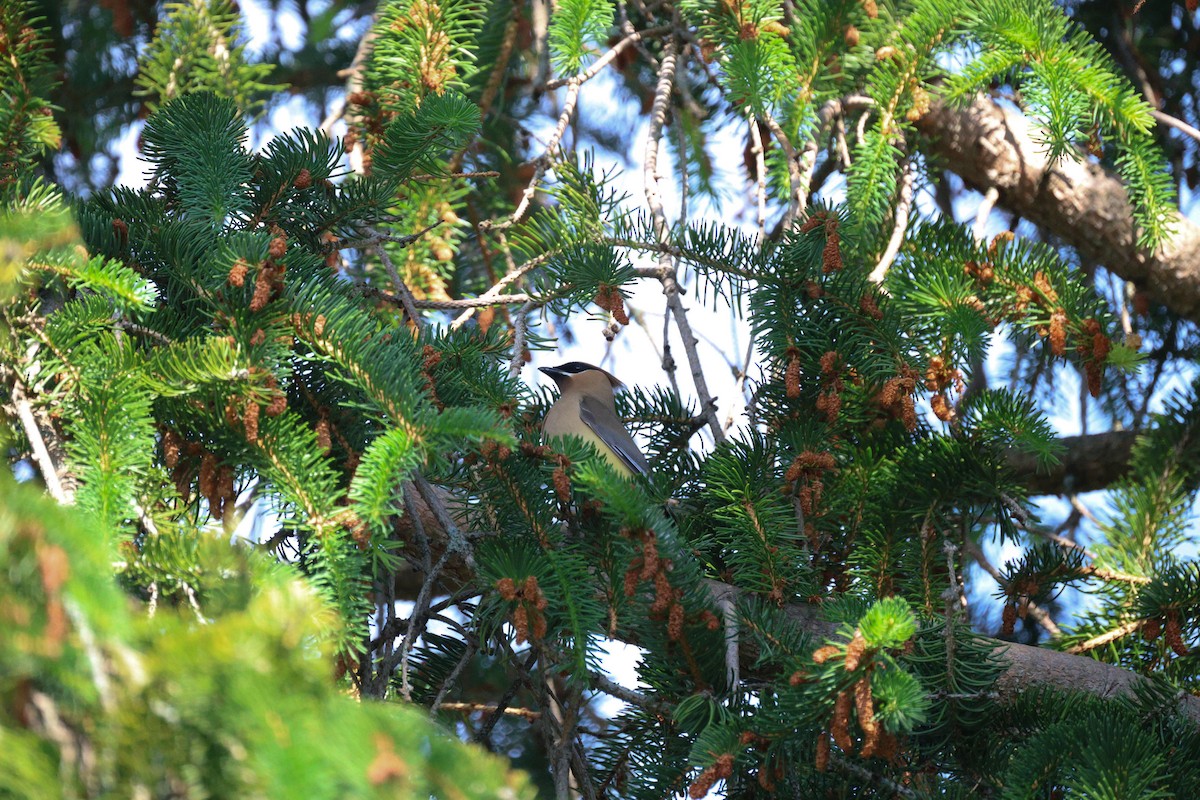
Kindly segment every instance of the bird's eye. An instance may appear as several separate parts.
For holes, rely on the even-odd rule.
[[[558,367],[559,370],[566,373],[577,374],[594,368],[588,364],[580,362],[569,362]]]

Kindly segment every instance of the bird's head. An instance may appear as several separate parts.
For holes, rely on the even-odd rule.
[[[560,389],[564,391],[570,386],[602,385],[606,382],[611,389],[619,388],[624,384],[610,373],[598,367],[582,362],[575,361],[566,363],[555,367],[543,367],[539,370],[553,379]]]

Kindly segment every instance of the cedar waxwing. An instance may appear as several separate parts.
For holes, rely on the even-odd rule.
[[[613,389],[623,385],[616,377],[597,367],[581,362],[570,362],[556,367],[544,367],[539,370],[554,379],[561,393],[548,412],[543,423],[543,434],[548,437],[574,435],[593,445],[622,476],[629,477],[634,473],[649,475],[650,465],[616,414]]]

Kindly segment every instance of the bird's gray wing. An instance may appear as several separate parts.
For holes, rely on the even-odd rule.
[[[650,466],[647,460],[621,422],[611,410],[602,403],[591,397],[585,395],[580,402],[580,418],[631,470],[642,475],[649,475]]]

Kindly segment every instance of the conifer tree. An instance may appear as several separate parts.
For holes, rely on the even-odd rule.
[[[119,3],[57,33],[24,1],[0,7],[2,163],[0,385],[12,473],[51,496],[0,475],[0,694],[0,788],[13,797],[416,797],[420,796],[697,797],[1194,797],[1200,788],[1196,642],[1200,634],[1200,579],[1192,510],[1200,481],[1196,389],[1183,382],[1157,413],[1136,395],[1191,352],[1200,293],[1179,266],[1194,229],[1179,213],[1152,105],[1101,42],[1049,0],[747,0],[743,2],[392,0],[378,7],[350,54],[335,31],[357,10],[336,2],[308,21],[307,59],[346,56],[337,115],[248,145],[281,87],[315,87],[252,56],[234,3],[198,0],[150,9]],[[621,394],[617,410],[644,443],[654,475],[628,481],[580,440],[543,442],[538,426],[551,398],[521,380],[532,352],[552,347],[547,321],[601,317],[610,340],[640,322],[630,299],[638,282],[657,282],[679,362],[663,339],[663,388]],[[136,73],[115,105],[147,112],[138,147],[151,168],[145,187],[76,192],[95,178],[50,155],[79,109],[55,109],[55,46],[100,19],[135,33]],[[644,197],[625,197],[589,152],[581,98],[600,79],[640,106]],[[709,299],[745,315],[754,343],[741,375],[749,400],[739,425],[722,424],[689,311]],[[688,196],[720,202],[714,144],[731,125],[742,131],[755,227],[688,215]],[[1102,440],[1057,436],[1040,381],[1073,375],[1115,433]],[[1112,501],[1086,546],[1046,521],[1034,495],[1105,487]],[[920,196],[944,199],[948,168],[985,192],[974,227],[947,201],[937,214]],[[619,685],[599,664],[607,640],[640,647],[637,687]],[[989,209],[1000,202],[1064,239],[1050,244],[1018,224],[986,236]],[[1071,183],[1120,188],[1095,203],[1096,230],[1071,205]],[[1017,354],[1012,379],[990,386],[987,363],[1000,335]],[[1085,464],[1095,443],[1117,448],[1121,470]],[[522,133],[553,97],[549,133],[534,142]],[[997,541],[1019,554],[997,569],[986,555]],[[1067,588],[1090,597],[1080,611],[1055,605]],[[985,569],[1000,588],[991,599],[971,590]],[[228,542],[255,515],[252,542]],[[510,756],[533,780],[477,746]]]

